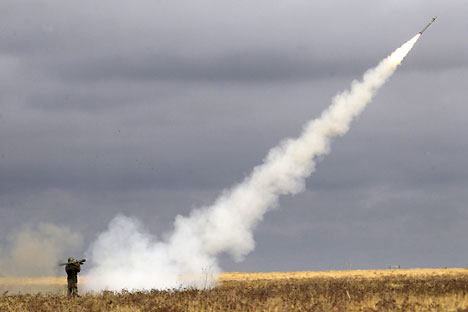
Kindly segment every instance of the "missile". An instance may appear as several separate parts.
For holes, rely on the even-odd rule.
[[[418,33],[422,35],[425,30],[436,20],[437,16],[433,18],[432,18],[431,22],[426,25],[426,26]]]

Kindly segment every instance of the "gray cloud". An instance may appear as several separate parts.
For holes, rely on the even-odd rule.
[[[117,212],[139,217],[156,235],[170,230],[173,216],[210,203],[222,189],[241,181],[280,139],[298,134],[304,122],[316,116],[331,103],[331,97],[423,27],[432,16],[439,15],[437,22],[425,33],[406,60],[345,137],[334,140],[331,154],[321,161],[316,172],[308,181],[308,192],[293,198],[283,198],[279,209],[267,215],[257,229],[257,250],[239,265],[223,259],[227,270],[284,270],[348,268],[350,260],[354,267],[384,267],[389,264],[408,266],[462,266],[467,256],[464,250],[467,173],[466,121],[468,28],[467,5],[456,1],[393,1],[389,4],[372,1],[341,1],[238,2],[204,1],[141,1],[138,5],[122,1],[81,2],[77,5],[61,1],[2,1],[0,8],[0,232],[4,236],[23,223],[56,222],[83,233],[88,244]]]

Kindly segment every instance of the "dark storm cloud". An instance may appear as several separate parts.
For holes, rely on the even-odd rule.
[[[387,3],[372,1],[255,1],[199,1],[108,1],[71,3],[60,1],[4,1],[0,3],[0,231],[4,235],[21,223],[51,221],[77,227],[89,243],[118,211],[143,219],[157,235],[170,229],[174,216],[197,206],[209,205],[223,189],[241,181],[282,138],[299,135],[302,124],[328,106],[334,95],[423,27],[432,16],[440,15],[394,75],[346,136],[333,141],[332,152],[319,163],[316,173],[307,181],[307,193],[282,199],[280,208],[268,214],[256,233],[257,250],[240,265],[225,259],[228,270],[281,270],[346,268],[350,266],[379,267],[394,264],[418,266],[461,265],[468,255],[463,250],[463,239],[468,234],[464,227],[467,178],[466,105],[468,6],[457,1],[394,1]]]
[[[211,57],[194,57],[186,56],[179,57],[168,55],[152,55],[136,56],[129,60],[125,55],[115,59],[104,58],[85,65],[77,70],[62,70],[63,78],[91,81],[110,79],[120,79],[133,81],[146,80],[152,81],[157,80],[207,81],[220,82],[232,81],[243,82],[281,81],[309,79],[331,75],[330,69],[337,65],[330,61],[326,62],[314,63],[306,59],[304,55],[294,53],[282,55],[275,51],[254,52],[242,51],[236,54]],[[356,72],[359,67],[350,63],[340,66],[342,74]]]
[[[339,73],[340,74],[358,73],[368,67],[370,57],[373,62],[378,61],[383,53],[388,53],[388,47],[401,43],[401,34],[409,35],[416,32],[409,14],[420,7],[400,4],[393,5],[389,8],[363,1],[343,7],[348,11],[345,15],[331,15],[327,18],[317,12],[336,13],[333,4],[319,3],[314,5],[302,3],[296,7],[283,4],[272,6],[262,2],[258,7],[246,6],[245,2],[236,6],[228,3],[216,4],[210,3],[210,10],[202,9],[197,5],[181,2],[188,7],[184,10],[175,10],[175,6],[159,3],[143,2],[137,7],[122,4],[113,6],[81,4],[77,7],[50,1],[45,5],[35,5],[41,14],[30,14],[31,9],[24,4],[17,10],[9,10],[5,17],[6,22],[17,23],[12,27],[4,27],[1,49],[6,53],[23,56],[23,61],[42,72],[60,79],[82,79],[86,81],[120,79],[131,80],[236,80],[240,81],[304,79]],[[420,68],[433,67],[466,65],[466,59],[454,51],[452,56],[432,62],[433,56],[441,55],[445,45],[428,46],[430,59],[423,56],[416,61]],[[369,26],[378,20],[373,15],[389,10],[389,14],[406,8],[410,9],[398,24],[381,22],[371,32]],[[140,23],[122,15],[125,9],[132,9],[140,19]],[[72,11],[77,15],[67,19],[56,13],[56,9],[63,12]],[[357,42],[364,42],[370,39],[374,44],[363,49]],[[374,10],[371,16],[362,11],[365,7]],[[440,33],[454,31],[447,26],[440,29]],[[374,43],[385,42],[382,37],[390,38],[386,46]],[[460,26],[456,21],[447,24],[453,27]],[[402,33],[402,22],[406,23],[407,30]],[[453,38],[448,37],[444,42],[451,43]],[[294,17],[294,23],[286,19]],[[319,35],[317,30],[323,30]]]

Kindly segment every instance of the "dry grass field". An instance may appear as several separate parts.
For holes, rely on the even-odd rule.
[[[219,286],[208,290],[181,289],[164,291],[132,292],[104,292],[97,294],[84,294],[78,298],[66,298],[65,293],[65,278],[0,278],[0,311],[120,311],[124,312],[145,311],[449,311],[468,312],[468,269],[412,269],[404,270],[305,272],[271,273],[226,273],[221,276]],[[81,277],[80,284],[86,283],[86,278]]]

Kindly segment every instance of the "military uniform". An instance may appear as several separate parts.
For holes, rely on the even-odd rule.
[[[77,285],[78,281],[77,274],[81,271],[81,267],[80,263],[75,262],[73,258],[69,258],[67,263],[65,267],[65,270],[67,274],[68,290],[68,296],[78,296],[78,289]]]

